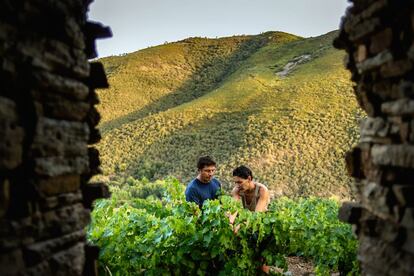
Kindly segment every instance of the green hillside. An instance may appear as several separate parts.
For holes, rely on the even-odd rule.
[[[102,115],[101,129],[104,135],[100,147],[105,179],[119,176],[156,179],[171,175],[185,182],[191,179],[196,174],[195,163],[199,155],[212,155],[218,163],[217,177],[229,188],[232,184],[231,170],[235,167],[244,163],[252,168],[257,180],[268,185],[277,194],[293,196],[315,195],[349,197],[350,179],[346,176],[343,154],[358,140],[357,122],[363,115],[355,100],[348,72],[343,67],[344,52],[333,49],[331,45],[336,33],[332,32],[320,37],[306,39],[280,32],[269,32],[255,36],[239,36],[216,39],[194,38],[150,48],[127,55],[102,59],[109,76],[110,89],[100,91],[101,104],[99,108]]]

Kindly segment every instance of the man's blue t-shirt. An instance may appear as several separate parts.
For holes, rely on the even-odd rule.
[[[201,181],[196,178],[190,182],[187,186],[185,193],[186,197],[186,200],[190,202],[194,202],[200,206],[201,207],[206,199],[216,199],[221,186],[220,182],[217,179],[213,178],[210,182],[206,183],[201,182]]]

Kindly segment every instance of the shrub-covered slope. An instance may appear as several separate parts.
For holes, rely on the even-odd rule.
[[[347,176],[343,158],[344,154],[358,138],[357,122],[363,115],[355,100],[348,72],[343,67],[344,53],[334,49],[331,45],[335,31],[319,37],[305,39],[279,32],[270,32],[255,36],[241,36],[217,39],[191,38],[178,42],[151,48],[123,56],[106,58],[102,60],[109,74],[110,90],[100,92],[101,104],[103,140],[99,146],[105,176],[130,175],[155,179],[171,175],[185,182],[191,179],[196,174],[195,163],[199,155],[212,155],[218,163],[217,177],[229,188],[232,184],[231,170],[243,163],[251,167],[257,180],[269,186],[275,193],[289,195],[350,196],[350,180]]]

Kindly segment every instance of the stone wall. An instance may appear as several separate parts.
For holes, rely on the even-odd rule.
[[[88,59],[96,57],[94,39],[111,36],[110,29],[86,20],[86,12],[90,1],[78,0],[1,0],[0,6],[0,275],[93,275],[96,271],[97,248],[87,245],[85,238],[85,226],[89,223],[91,204],[94,199],[108,195],[107,187],[98,183],[88,183],[90,178],[99,172],[99,153],[92,145],[100,140],[99,132],[96,128],[100,117],[94,106],[99,101],[94,89],[108,87],[102,64],[94,62],[89,63]]]
[[[352,79],[355,83],[355,93],[361,107],[366,111],[368,118],[362,122],[360,143],[346,156],[349,173],[356,178],[356,187],[359,203],[344,204],[340,213],[340,219],[353,223],[360,242],[358,257],[361,263],[362,273],[366,275],[414,275],[414,66],[414,1],[402,0],[353,0],[342,21],[339,36],[334,43],[337,48],[345,49],[348,54],[346,65],[352,74]]]

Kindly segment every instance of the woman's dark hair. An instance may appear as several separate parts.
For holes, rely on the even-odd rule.
[[[242,178],[244,179],[248,179],[248,176],[251,176],[251,179],[253,179],[252,171],[247,167],[243,165],[241,165],[233,170],[233,176],[237,176]]]
[[[202,156],[204,157],[200,157],[197,163],[197,168],[200,170],[207,166],[216,166],[216,162],[209,156]]]

